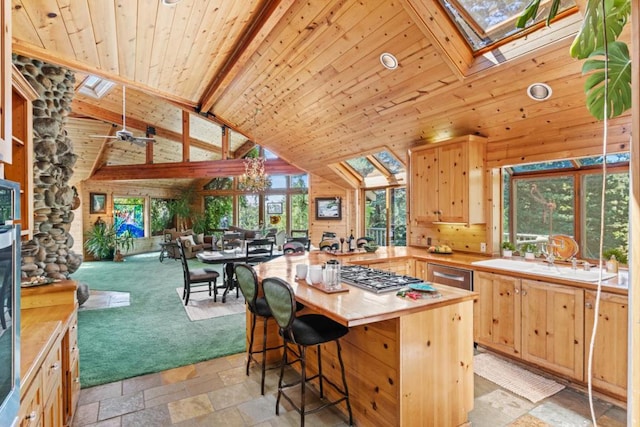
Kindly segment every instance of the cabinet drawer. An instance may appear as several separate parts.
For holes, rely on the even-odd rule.
[[[18,417],[20,427],[33,427],[42,425],[43,398],[42,389],[42,379],[40,374],[37,374],[27,391],[23,396],[20,405]]]
[[[53,388],[62,381],[62,351],[61,342],[57,341],[51,349],[44,362],[41,368],[42,382],[43,395],[48,396]]]

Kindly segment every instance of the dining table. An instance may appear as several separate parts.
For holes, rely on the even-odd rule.
[[[197,259],[203,263],[208,264],[223,264],[223,277],[224,291],[222,297],[222,303],[226,302],[226,297],[228,293],[234,289],[237,285],[234,278],[234,271],[235,263],[240,262],[244,262],[246,259],[246,254],[244,248],[240,247],[236,248],[214,251],[201,251],[196,254]]]

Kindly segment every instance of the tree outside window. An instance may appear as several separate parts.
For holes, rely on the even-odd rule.
[[[151,232],[152,236],[161,235],[165,229],[175,227],[175,218],[171,213],[169,207],[170,200],[166,199],[152,198],[151,201],[150,213],[151,227]]]

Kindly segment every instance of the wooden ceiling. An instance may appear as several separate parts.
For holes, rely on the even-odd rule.
[[[581,20],[578,13],[523,40],[517,40],[479,56],[473,56],[434,0],[242,0],[183,0],[175,6],[163,6],[159,0],[12,0],[13,49],[17,53],[76,69],[78,84],[89,72],[127,86],[127,127],[142,135],[147,125],[157,128],[153,163],[182,162],[184,111],[190,125],[188,159],[192,161],[215,161],[226,157],[221,125],[231,128],[227,157],[238,157],[255,141],[295,166],[345,186],[349,185],[329,165],[354,156],[386,148],[404,162],[410,146],[467,134],[486,135],[492,148],[489,160],[495,164],[514,162],[524,156],[529,160],[542,160],[528,155],[526,147],[599,139],[598,125],[585,109],[580,63],[570,58],[568,48]],[[99,101],[77,93],[68,130],[80,154],[77,179],[87,179],[104,166],[145,163],[145,149],[125,143],[90,137],[121,128],[122,90],[118,85]],[[540,80],[554,87],[552,100],[536,103],[525,95],[526,87]],[[614,123],[610,135],[614,142],[628,142],[628,118]],[[383,68],[378,56],[389,51],[400,60],[396,71]],[[160,168],[155,168],[152,178],[162,178]],[[120,179],[130,179],[125,169]],[[117,124],[114,130],[104,122]]]

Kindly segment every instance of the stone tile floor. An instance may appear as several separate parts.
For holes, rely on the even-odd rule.
[[[265,396],[260,395],[260,372],[258,367],[252,367],[249,377],[245,375],[245,354],[241,353],[169,370],[81,390],[78,407],[73,423],[74,427],[91,426],[109,427],[114,426],[257,426],[262,427],[299,425],[299,414],[285,405],[281,406],[280,416],[275,416],[275,404],[278,370],[267,371]],[[536,404],[519,397],[476,375],[475,380],[475,406],[469,417],[471,425],[492,427],[503,426],[592,426],[587,396],[580,391],[568,388]],[[598,427],[626,426],[626,411],[604,400],[596,399],[594,404]],[[347,426],[346,417],[333,409],[328,409],[306,417],[306,424],[310,426]]]

